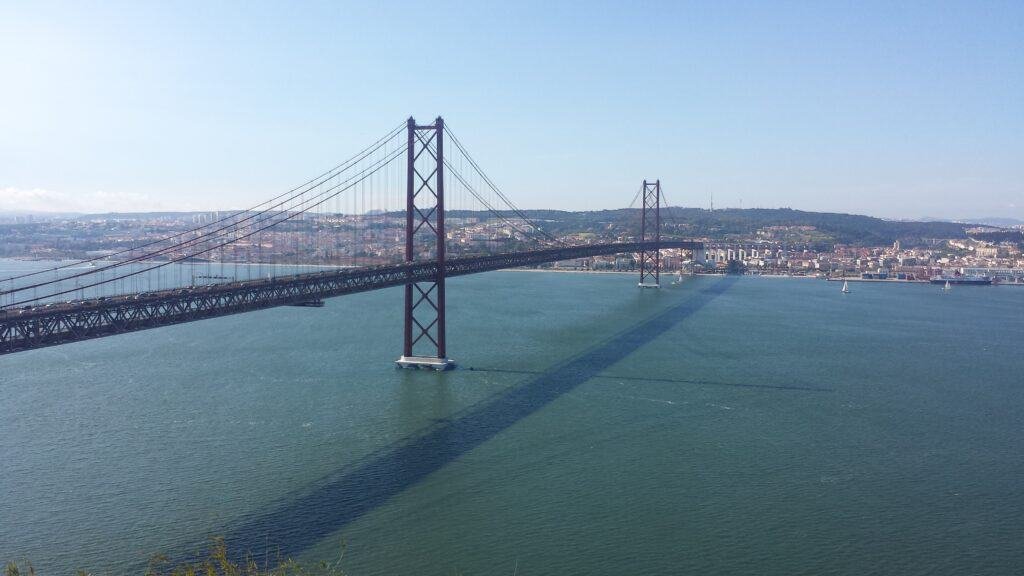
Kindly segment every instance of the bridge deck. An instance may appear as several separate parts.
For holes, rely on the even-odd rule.
[[[437,261],[422,262],[320,272],[161,291],[50,305],[30,309],[0,310],[0,354],[10,353],[186,322],[264,309],[278,306],[299,304],[342,295],[431,280],[438,274]],[[445,261],[445,275],[449,277],[593,256],[653,250],[659,245],[654,242],[633,242],[588,245],[482,256],[452,258]],[[702,242],[662,240],[660,248],[701,249]]]

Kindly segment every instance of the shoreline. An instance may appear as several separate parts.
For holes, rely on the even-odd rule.
[[[829,277],[826,281],[835,282],[843,281],[848,282],[863,282],[886,283],[923,283],[927,284],[931,280],[925,280],[891,279],[871,279],[848,277]]]
[[[493,271],[498,272],[544,272],[567,273],[594,274],[609,274],[626,275],[639,274],[639,271],[596,270],[588,270],[556,269],[534,268],[506,268]]]
[[[850,282],[877,283],[908,284],[931,284],[930,280],[880,279],[868,279],[848,277],[819,277],[808,275],[766,274],[742,274],[741,276],[757,278],[788,279],[815,280],[833,282],[845,281]],[[638,275],[639,270],[629,271],[552,269],[532,268],[508,268],[493,271],[497,272],[527,272],[540,273],[547,272],[558,273],[591,274]],[[687,273],[684,277],[705,276],[725,276],[725,273]],[[990,284],[993,286],[1015,286],[1024,287],[1024,283],[1002,282]],[[667,277],[675,277],[675,272],[662,274]]]
[[[851,282],[877,283],[912,284],[935,284],[929,279],[922,280],[890,279],[867,279],[846,277],[848,278],[837,277],[826,279],[831,282],[838,282],[842,281]],[[993,282],[990,284],[978,284],[982,286],[1024,286],[1024,283],[1018,282]],[[954,284],[954,286],[964,286],[969,284]]]
[[[758,274],[744,273],[739,276],[782,279],[800,279],[823,280],[830,282],[849,282],[911,284],[931,284],[930,279],[916,279],[912,280],[891,278],[883,279],[852,277],[820,277],[812,275],[777,274],[773,273]],[[180,262],[172,263],[184,266],[192,264],[201,265],[248,267],[281,267],[331,269],[343,270],[349,268],[359,268],[359,266],[324,264],[307,264],[211,262]],[[633,275],[639,274],[639,270],[600,270],[543,268],[504,268],[495,272],[540,272],[588,274]],[[40,258],[18,257],[0,257],[0,262],[54,262],[62,265],[67,262],[84,264],[89,261],[63,260],[52,260]],[[1024,286],[1023,282],[993,282],[992,286]],[[723,276],[728,274],[722,273],[685,273],[684,276]],[[137,263],[146,265],[155,264],[172,264],[165,261],[153,260],[144,260]],[[669,272],[665,271],[662,275],[676,277],[676,271]],[[94,260],[102,264],[114,263],[112,261]]]

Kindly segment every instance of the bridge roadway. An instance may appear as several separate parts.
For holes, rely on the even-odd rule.
[[[438,275],[438,261],[419,262],[315,272],[288,276],[216,284],[202,287],[191,287],[38,306],[30,309],[0,309],[0,355],[163,326],[281,306],[302,304],[342,295],[432,280]],[[445,276],[450,277],[572,259],[663,248],[701,249],[703,244],[697,241],[664,240],[660,241],[597,244],[492,255],[449,258],[445,262]]]

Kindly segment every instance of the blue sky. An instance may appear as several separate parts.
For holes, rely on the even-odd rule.
[[[767,2],[303,3],[0,2],[0,209],[112,210],[233,208],[256,204],[344,159],[411,114],[425,120],[442,114],[494,179],[524,208],[609,209],[627,204],[641,179],[660,177],[673,204],[706,207],[713,193],[716,206],[787,207],[901,217],[1024,216],[1024,2]]]

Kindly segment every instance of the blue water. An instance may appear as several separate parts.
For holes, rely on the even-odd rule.
[[[498,271],[449,281],[449,351],[461,369],[443,374],[394,370],[401,340],[401,289],[336,298],[322,308],[282,308],[0,357],[0,560],[28,559],[48,573],[132,571],[157,551],[181,558],[204,548],[208,536],[224,535],[234,548],[292,555],[306,561],[337,557],[344,541],[343,567],[351,574],[799,574],[1013,574],[1024,564],[1024,444],[1019,435],[1024,406],[1024,289],[1017,287],[960,288],[946,294],[931,285],[856,284],[847,296],[834,283],[805,279],[699,277],[658,291],[637,291],[633,276]]]

